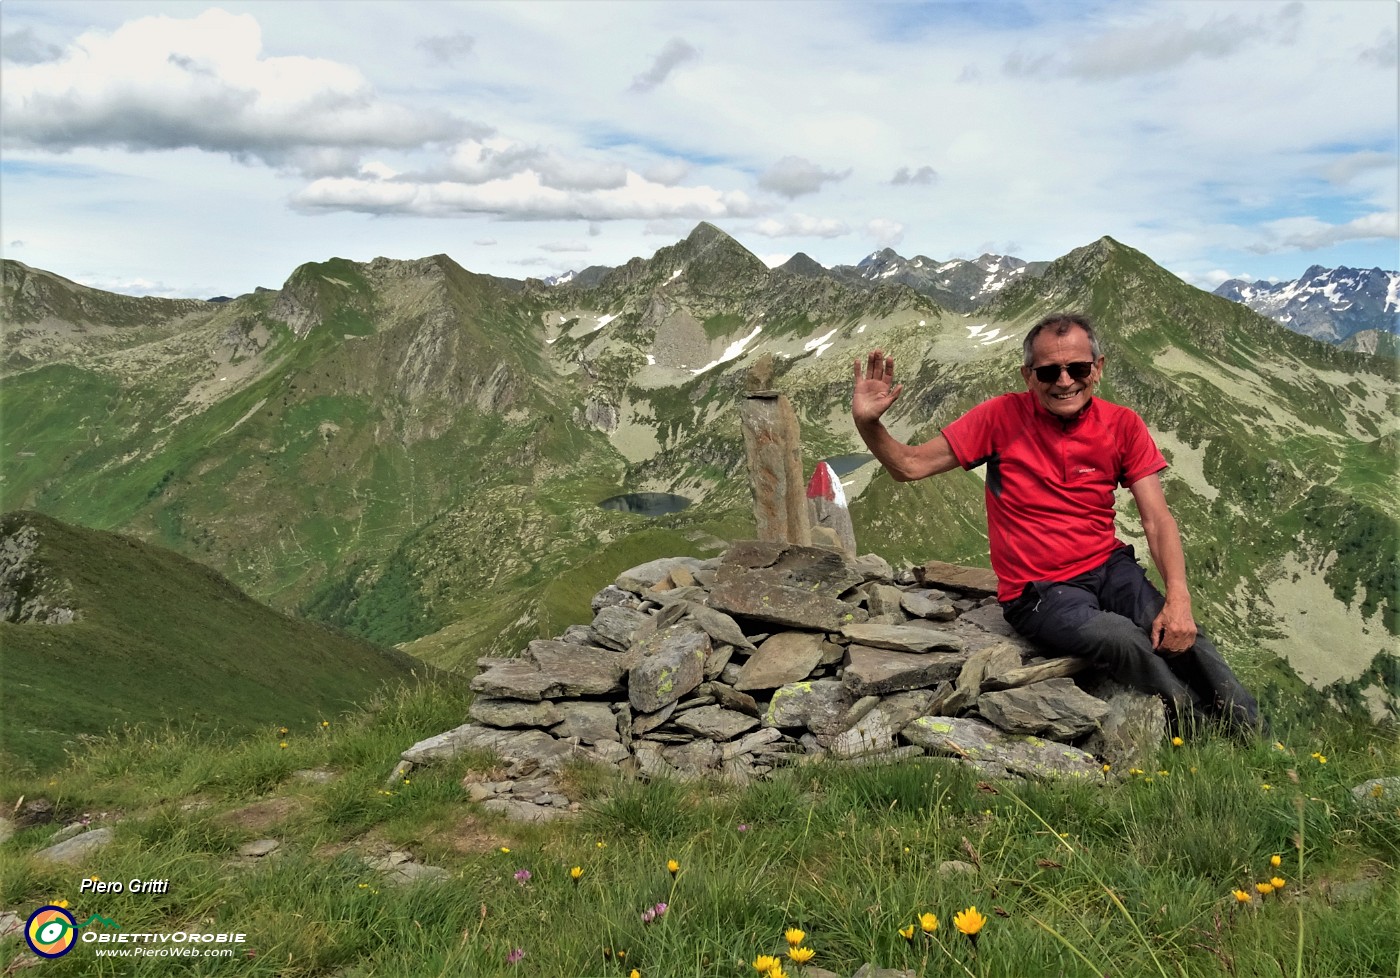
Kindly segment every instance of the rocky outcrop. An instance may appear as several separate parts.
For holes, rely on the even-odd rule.
[[[14,623],[67,624],[77,620],[78,614],[71,601],[71,585],[66,581],[54,580],[34,557],[40,541],[38,529],[24,520],[23,514],[9,514],[0,525],[0,620]]]
[[[1004,626],[988,572],[933,564],[896,574],[882,561],[822,548],[744,540],[710,561],[671,557],[629,569],[596,595],[591,626],[574,626],[559,640],[532,642],[519,658],[480,660],[469,723],[404,751],[404,762],[425,764],[465,749],[494,750],[517,776],[469,788],[473,797],[514,818],[558,817],[572,808],[551,776],[573,758],[618,764],[644,777],[723,777],[743,784],[780,766],[822,757],[848,760],[936,755],[971,764],[989,776],[1104,780],[1104,761],[1115,767],[1154,748],[1165,731],[1161,703],[1109,683],[1085,683],[1086,660],[1043,657]]]

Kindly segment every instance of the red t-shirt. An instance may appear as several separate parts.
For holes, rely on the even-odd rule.
[[[986,501],[991,562],[999,581],[998,599],[1005,602],[1019,596],[1029,581],[1064,581],[1098,566],[1123,543],[1115,537],[1114,490],[1165,469],[1167,464],[1140,417],[1130,409],[1094,398],[1078,416],[1066,422],[1052,416],[1029,391],[1002,395],[981,404],[942,430],[957,459],[965,470],[987,463]]]

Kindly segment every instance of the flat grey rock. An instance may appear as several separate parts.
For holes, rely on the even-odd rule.
[[[755,717],[716,705],[701,707],[687,712],[677,717],[673,723],[678,727],[717,742],[728,741],[759,726],[759,720]]]
[[[841,681],[830,679],[826,680],[805,681],[784,686],[775,691],[763,719],[764,727],[805,728],[816,734],[837,734],[842,727],[842,722],[855,698]]]
[[[577,738],[583,743],[591,745],[606,741],[620,741],[616,716],[607,703],[581,701],[559,703],[558,711],[562,718],[561,722],[549,731],[556,737],[562,739]]]
[[[79,862],[97,850],[111,843],[115,837],[113,829],[104,827],[88,831],[35,853],[33,857],[44,862],[71,864]]]
[[[776,689],[785,685],[805,680],[822,659],[824,638],[820,633],[800,631],[783,631],[773,635],[762,643],[743,665],[734,688],[740,691]]]
[[[945,630],[909,625],[852,624],[841,627],[839,632],[852,642],[871,647],[903,652],[918,653],[934,651],[961,652],[966,644],[956,635]]]
[[[954,652],[932,652],[920,654],[882,649],[854,644],[848,650],[848,659],[842,680],[855,696],[880,695],[930,686],[942,680],[951,679],[959,673],[966,658],[966,654]]]
[[[476,696],[468,710],[469,718],[485,725],[503,728],[534,727],[550,727],[563,721],[563,715],[553,702],[548,700],[533,702]]]
[[[1014,734],[1037,735],[1056,740],[1071,740],[1097,729],[1101,720],[1110,713],[1108,704],[1084,692],[1069,678],[1057,678],[1007,690],[984,693],[978,699],[977,712],[1002,730]]]

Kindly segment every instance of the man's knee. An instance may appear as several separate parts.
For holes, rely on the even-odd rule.
[[[1097,664],[1115,671],[1126,666],[1131,666],[1154,653],[1146,633],[1129,618],[1112,612],[1101,612],[1082,624],[1077,631],[1083,646],[1083,654],[1095,660]]]

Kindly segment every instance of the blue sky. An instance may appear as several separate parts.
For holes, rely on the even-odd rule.
[[[648,256],[708,219],[773,265],[802,250],[824,264],[852,263],[881,246],[942,260],[990,251],[1047,260],[1109,234],[1206,289],[1229,277],[1291,279],[1313,264],[1397,268],[1397,10],[1390,0],[979,3],[629,2],[195,2],[5,0],[0,18],[0,254],[102,288],[141,294],[209,296],[277,286],[303,261],[448,254],[471,270],[520,278]]]

